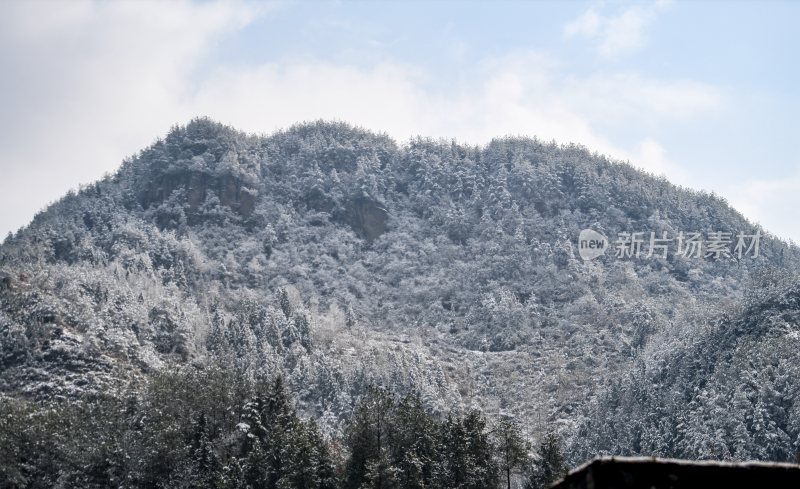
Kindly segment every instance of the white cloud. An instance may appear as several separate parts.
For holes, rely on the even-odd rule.
[[[673,183],[688,186],[690,182],[689,174],[684,168],[668,158],[666,151],[661,145],[651,138],[648,137],[643,140],[637,149],[629,158],[633,165],[655,175],[661,176],[665,176]]]
[[[92,181],[118,166],[122,158],[146,146],[178,120],[185,120],[191,115],[182,102],[191,91],[192,73],[217,39],[224,34],[242,27],[267,7],[238,2],[193,4],[188,2],[128,2],[55,1],[51,2],[3,2],[0,15],[0,104],[4,108],[0,115],[0,171],[3,177],[0,184],[0,229],[4,232],[25,224],[37,210],[78,184]]]
[[[800,169],[793,175],[789,175],[782,178],[753,180],[732,187],[723,192],[734,207],[750,219],[762,225],[767,230],[785,238],[792,237],[797,243],[800,239],[800,223],[797,219],[798,207],[798,201],[797,197],[800,193]]]
[[[428,111],[425,92],[419,89],[419,74],[411,68],[389,63],[366,68],[320,62],[305,62],[285,64],[270,64],[242,70],[225,69],[214,72],[201,86],[188,104],[193,112],[205,114],[245,130],[256,132],[270,132],[304,120],[327,119],[339,119],[375,130],[384,130],[395,136],[406,137],[424,130],[424,122],[416,119]]]
[[[675,120],[686,119],[721,109],[725,103],[725,95],[721,89],[711,85],[690,80],[680,79],[669,80],[646,78],[634,72],[596,73],[584,78],[568,77],[564,91],[570,94],[576,106],[581,106],[585,112],[601,116],[605,123],[615,123],[641,117]]]
[[[724,105],[724,97],[714,87],[681,80],[674,81],[652,80],[633,74],[593,75],[584,79],[565,76],[556,61],[539,53],[524,53],[485,62],[483,74],[473,79],[473,84],[459,87],[448,93],[434,93],[425,89],[425,75],[412,67],[388,63],[368,68],[317,63],[271,64],[244,70],[222,70],[210,75],[190,103],[196,112],[210,115],[236,127],[255,132],[268,132],[302,120],[323,119],[341,119],[376,130],[383,130],[401,141],[416,135],[452,138],[479,145],[501,135],[534,135],[544,140],[580,143],[595,151],[623,160],[652,173],[666,176],[675,183],[690,184],[689,173],[668,158],[666,150],[652,137],[645,134],[633,144],[623,145],[613,142],[603,133],[605,129],[631,126],[665,118],[682,120],[716,110]]]
[[[566,38],[583,37],[595,41],[597,50],[600,55],[610,58],[632,53],[643,48],[646,44],[645,28],[654,20],[657,15],[667,8],[670,3],[668,0],[659,0],[649,5],[637,4],[632,5],[615,15],[603,15],[599,13],[597,7],[591,7],[578,18],[564,26],[564,34]]]
[[[7,9],[0,21],[0,47],[0,62],[10,76],[0,79],[0,100],[7,109],[0,117],[0,171],[0,231],[14,229],[28,221],[35,211],[80,183],[90,182],[118,166],[122,158],[146,146],[176,123],[182,123],[203,114],[250,132],[271,132],[303,120],[338,119],[388,133],[401,141],[415,135],[446,137],[479,144],[500,135],[534,135],[545,140],[575,142],[682,183],[688,180],[687,172],[670,160],[667,152],[647,128],[663,120],[680,120],[714,111],[725,105],[725,97],[715,87],[686,80],[657,80],[630,73],[593,74],[585,77],[570,76],[558,60],[539,52],[516,53],[483,62],[475,75],[445,92],[430,88],[428,72],[388,60],[372,66],[343,65],[306,58],[298,61],[227,67],[202,65],[207,52],[224,36],[241,28],[261,12],[247,3],[184,3],[150,4],[65,2],[51,4],[48,13],[23,3]],[[621,142],[610,135],[642,127],[640,135]]]

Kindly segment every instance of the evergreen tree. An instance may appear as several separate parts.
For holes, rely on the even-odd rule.
[[[393,479],[388,460],[389,442],[392,428],[391,423],[395,402],[390,392],[386,389],[381,387],[369,386],[366,392],[355,408],[352,420],[347,432],[347,443],[350,453],[345,470],[345,477],[344,488],[349,489],[357,489],[368,483],[367,487],[382,489],[392,483]]]
[[[503,419],[494,430],[495,447],[496,446],[500,468],[505,476],[507,489],[511,489],[511,484],[512,472],[526,464],[528,456],[528,448],[527,444],[521,435],[518,425],[511,419]]]
[[[217,487],[220,483],[220,474],[222,467],[217,453],[212,443],[212,437],[205,413],[201,413],[196,426],[194,439],[192,445],[192,478],[197,486],[208,487]]]
[[[551,484],[565,476],[567,472],[567,467],[561,449],[561,442],[556,434],[550,432],[545,437],[538,448],[535,460],[530,475],[526,484],[526,489],[547,489]]]
[[[293,310],[290,297],[286,288],[280,288],[278,292],[278,299],[280,307],[285,317],[288,319],[292,316]]]
[[[471,411],[461,419],[455,419],[451,416],[446,420],[442,428],[442,468],[439,478],[439,485],[443,487],[457,487],[465,489],[474,489],[496,487],[499,481],[499,471],[493,455],[494,451],[486,427],[486,422],[482,414],[477,411]]]
[[[397,404],[394,420],[394,428],[391,433],[391,458],[398,471],[400,485],[405,489],[420,489],[432,486],[438,463],[436,423],[423,407],[421,398],[415,393],[406,396]]]

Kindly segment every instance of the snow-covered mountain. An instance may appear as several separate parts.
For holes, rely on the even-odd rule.
[[[432,413],[479,408],[492,417],[513,413],[533,439],[552,429],[582,440],[573,446],[577,458],[599,451],[736,458],[783,458],[800,450],[797,392],[788,376],[800,366],[793,350],[768,347],[797,340],[796,302],[769,298],[791,283],[800,262],[799,249],[763,232],[717,196],[682,188],[574,145],[562,146],[525,138],[500,138],[481,148],[421,138],[400,145],[388,137],[340,123],[307,123],[267,136],[248,135],[206,119],[196,119],[124,162],[117,173],[64,196],[0,246],[0,391],[9,398],[47,402],[109,392],[180,364],[201,366],[221,360],[241,378],[271,378],[280,372],[304,413],[317,419],[330,436],[341,436],[356,400],[370,384],[385,385],[400,393],[416,391]],[[730,233],[729,253],[691,256],[677,252],[678,239],[696,231],[709,241],[715,232]],[[729,429],[750,431],[747,444],[736,448],[738,434],[686,441],[687,425],[708,427],[707,419],[723,421],[733,413],[744,420]],[[589,228],[610,238],[610,251],[587,262],[578,253],[580,231]],[[619,233],[643,233],[641,254],[614,256]],[[760,235],[758,255],[735,252],[738,234]],[[671,240],[665,255],[647,252],[651,237]],[[770,311],[782,321],[763,318],[753,308],[769,300]],[[619,435],[631,413],[642,418],[629,434]],[[765,375],[770,377],[770,392],[756,393]]]

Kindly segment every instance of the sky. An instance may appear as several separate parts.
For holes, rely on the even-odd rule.
[[[800,2],[607,1],[423,2],[203,2],[2,1],[0,7],[0,237],[27,224],[37,212],[70,190],[113,172],[122,161],[165,135],[171,127],[203,115],[248,132],[267,134],[305,120],[337,119],[390,135],[401,143],[416,135],[439,137],[480,145],[502,135],[525,135],[565,143],[574,142],[692,188],[716,192],[752,220],[778,236],[800,242],[800,222],[793,214],[800,205],[800,157],[797,150],[800,107],[800,28]]]

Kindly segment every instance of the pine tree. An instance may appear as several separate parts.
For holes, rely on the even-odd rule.
[[[290,298],[288,292],[286,288],[281,288],[278,292],[278,298],[280,307],[284,315],[288,319],[293,314],[293,310]]]
[[[518,426],[512,419],[503,419],[494,431],[495,445],[497,450],[500,467],[505,476],[507,489],[511,489],[511,480],[512,472],[521,467],[527,462],[528,453],[527,455],[528,448],[527,443],[523,440]]]
[[[222,482],[222,465],[212,443],[210,429],[205,413],[201,413],[197,421],[191,446],[192,452],[191,463],[189,467],[188,473],[184,474],[184,483],[191,487],[219,487]]]
[[[406,396],[398,403],[394,418],[394,428],[391,434],[391,457],[393,465],[398,469],[400,484],[405,489],[427,488],[432,485],[437,463],[437,455],[436,424],[430,415],[425,411],[419,394],[415,393]]]
[[[338,487],[335,469],[327,442],[321,434],[317,425],[313,420],[308,420],[306,427],[307,434],[312,448],[310,462],[316,478],[317,489],[335,489]]]
[[[306,351],[310,352],[312,348],[312,343],[309,320],[306,314],[299,314],[295,317],[294,324],[295,330],[301,345]]]
[[[437,484],[442,487],[458,487],[466,489],[474,489],[496,487],[499,481],[498,468],[493,456],[493,447],[489,439],[489,435],[486,429],[486,422],[482,414],[477,411],[471,411],[462,419],[456,419],[449,415],[442,427],[442,465]]]
[[[388,442],[390,437],[392,411],[396,402],[386,388],[370,386],[354,410],[353,418],[348,429],[347,442],[350,454],[345,470],[345,477],[344,488],[349,489],[360,489],[364,483],[369,482],[367,487],[382,488],[392,479],[387,461]]]
[[[468,458],[468,477],[465,489],[470,488],[475,489],[491,487],[495,487],[499,481],[498,468],[493,456],[494,448],[491,443],[486,426],[486,421],[482,413],[478,411],[470,411],[464,418],[462,422],[464,429],[466,451]]]
[[[281,474],[275,485],[276,489],[313,489],[319,486],[319,482],[313,460],[315,448],[303,423],[292,423],[286,431],[287,437],[279,449],[281,464]]]
[[[565,476],[567,472],[567,467],[561,449],[561,443],[557,435],[551,432],[547,434],[538,449],[536,458],[530,475],[525,487],[527,489],[546,489],[554,482]]]
[[[260,439],[256,439],[251,441],[246,455],[241,465],[242,479],[246,487],[256,489],[271,487],[267,483],[272,478],[270,462],[266,449]]]

